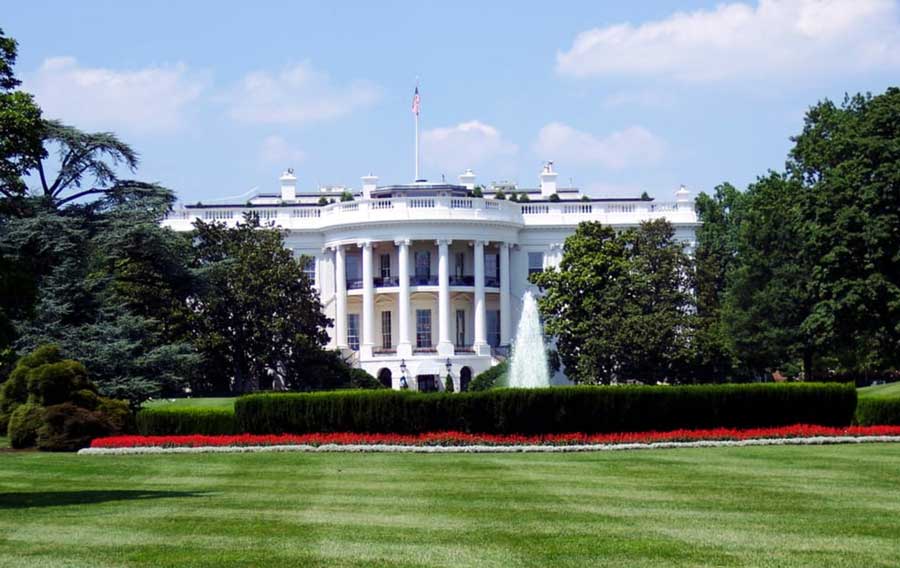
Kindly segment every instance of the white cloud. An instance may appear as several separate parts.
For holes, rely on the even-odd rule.
[[[34,94],[46,116],[83,127],[100,130],[129,129],[139,131],[162,131],[175,129],[183,123],[185,108],[199,97],[206,84],[205,79],[189,71],[186,65],[180,63],[172,66],[121,71],[112,69],[82,67],[74,57],[47,58],[38,70],[25,78],[25,88]]]
[[[302,150],[293,146],[286,140],[282,137],[277,135],[270,135],[265,138],[261,145],[259,153],[260,159],[265,163],[274,164],[278,164],[284,167],[291,167],[295,164],[304,161],[306,156]]]
[[[627,23],[592,29],[578,34],[569,50],[557,54],[557,70],[562,74],[577,77],[618,75],[625,76],[666,76],[685,81],[713,81],[737,78],[746,79],[777,76],[794,78],[799,75],[816,74],[834,74],[900,66],[900,36],[898,32],[898,5],[892,0],[761,0],[757,6],[740,3],[722,4],[712,10],[676,13],[667,18],[635,26]]]
[[[589,133],[577,130],[563,123],[554,122],[544,126],[540,131],[534,147],[535,152],[543,159],[554,160],[576,164],[598,165],[611,169],[619,169],[635,165],[647,165],[660,161],[665,151],[666,145],[663,140],[643,127],[632,126],[600,138]]]
[[[466,168],[472,168],[498,158],[511,157],[517,153],[518,147],[504,138],[498,129],[492,126],[473,119],[455,126],[428,130],[422,134],[422,157],[425,162],[443,169],[448,173],[462,172]]]
[[[235,119],[243,122],[273,124],[298,124],[341,117],[359,108],[370,106],[381,97],[381,88],[371,82],[359,80],[343,85],[335,85],[327,74],[314,69],[307,61],[283,68],[280,72],[256,71],[246,75],[227,97],[230,104],[230,115]]]

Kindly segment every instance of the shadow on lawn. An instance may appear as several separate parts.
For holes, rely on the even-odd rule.
[[[0,493],[0,509],[15,509],[104,503],[112,501],[133,500],[142,500],[181,497],[194,497],[206,495],[206,493],[187,491],[152,491],[130,490],[89,490],[83,491],[18,492]]]

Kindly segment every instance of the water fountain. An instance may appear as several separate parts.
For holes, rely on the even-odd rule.
[[[531,292],[527,291],[523,297],[522,312],[515,338],[507,378],[507,386],[517,388],[541,388],[550,386],[550,376],[548,367],[543,333],[536,301]]]

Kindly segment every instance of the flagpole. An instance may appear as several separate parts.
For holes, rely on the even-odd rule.
[[[418,181],[420,179],[419,176],[419,114],[417,111],[415,114],[415,174],[414,181]]]

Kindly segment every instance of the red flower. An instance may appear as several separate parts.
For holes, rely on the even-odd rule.
[[[709,429],[613,433],[599,434],[570,433],[542,435],[498,434],[476,434],[452,431],[431,432],[418,434],[368,433],[326,433],[263,435],[244,434],[234,435],[120,436],[94,439],[90,447],[99,448],[148,447],[252,446],[285,445],[307,445],[318,446],[327,444],[350,445],[460,446],[469,445],[551,445],[686,442],[705,440],[741,440],[765,438],[786,438],[836,436],[852,436],[857,437],[891,435],[900,436],[900,426],[866,426],[832,427],[809,425],[743,429],[721,428]]]

